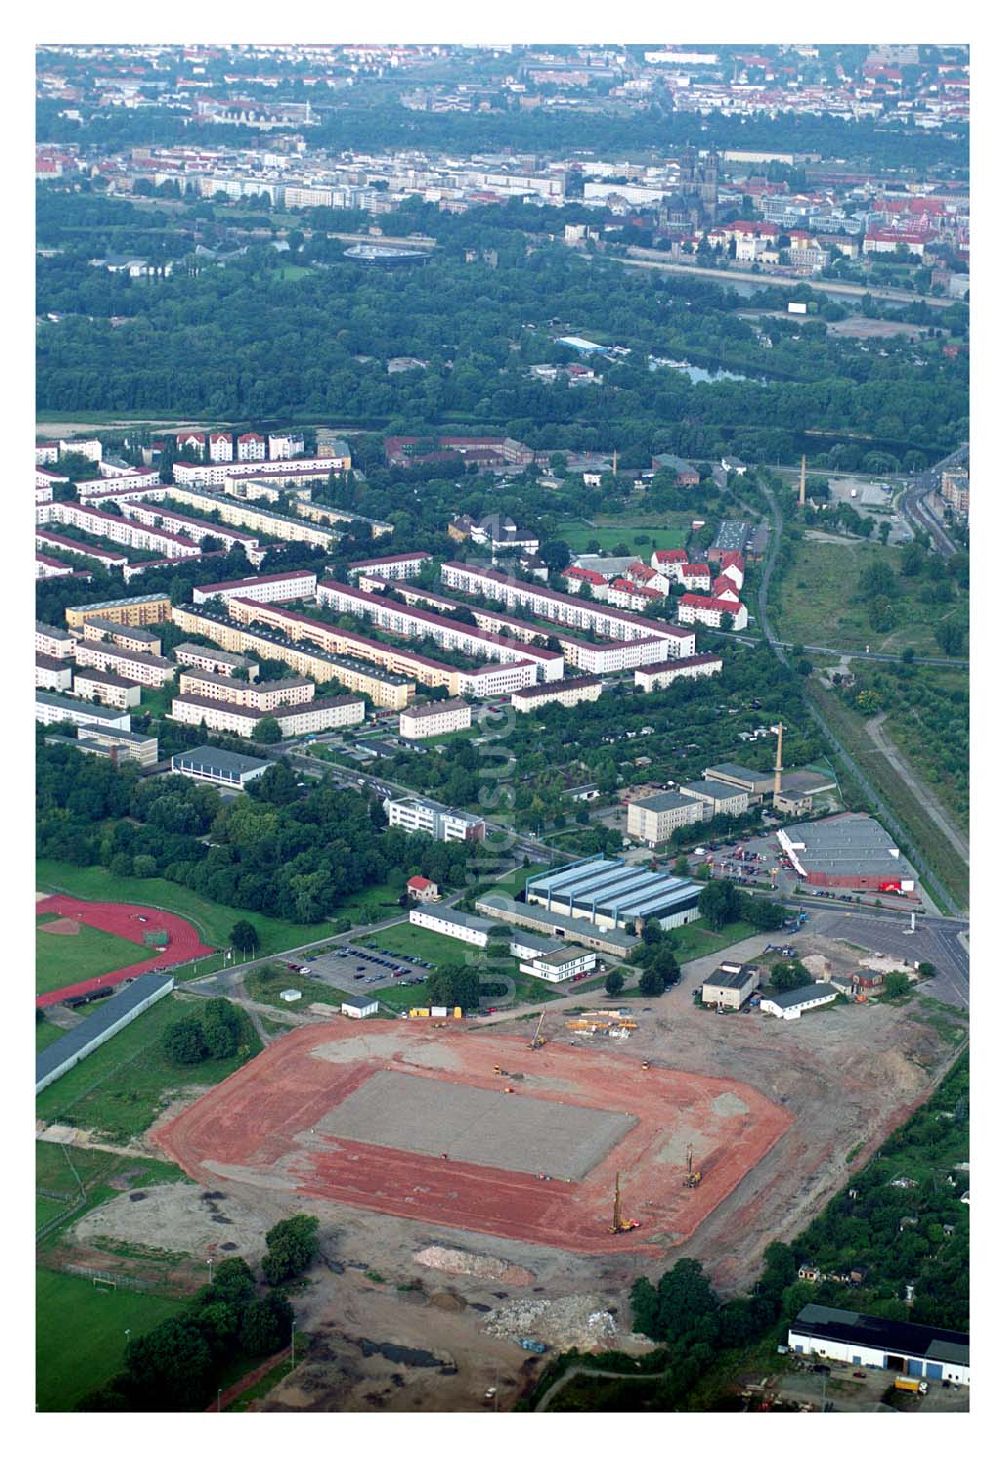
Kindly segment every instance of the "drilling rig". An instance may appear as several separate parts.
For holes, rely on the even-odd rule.
[[[694,1168],[693,1161],[693,1145],[689,1143],[686,1150],[686,1170],[684,1178],[684,1187],[690,1189],[698,1188],[702,1180],[702,1171]]]
[[[612,1224],[610,1233],[615,1235],[629,1232],[639,1227],[639,1221],[623,1217],[621,1207],[620,1175],[616,1174]]]
[[[537,1023],[533,1037],[529,1044],[530,1049],[535,1050],[540,1048],[546,1044],[546,1038],[541,1034],[545,1018],[545,1011],[544,1008]]]

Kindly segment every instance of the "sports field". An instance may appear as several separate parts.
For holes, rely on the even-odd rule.
[[[532,1056],[525,1037],[488,1035],[453,1022],[440,1033],[418,1023],[355,1022],[346,1019],[296,1030],[154,1132],[154,1140],[199,1182],[268,1182],[272,1187],[383,1213],[586,1253],[629,1252],[659,1253],[687,1238],[787,1130],[792,1114],[744,1083],[658,1068],[643,1071],[636,1060],[595,1054],[552,1042]],[[639,1220],[639,1235],[608,1239],[617,1175],[629,1214]],[[684,1188],[683,1174],[688,1144],[705,1176],[696,1193]]]
[[[101,976],[124,967],[139,965],[156,956],[155,950],[80,922],[74,932],[56,932],[48,930],[58,924],[40,922],[36,928],[36,993],[45,993]]]
[[[96,1289],[90,1279],[39,1268],[36,1274],[36,1402],[42,1412],[71,1411],[80,1400],[122,1370],[126,1344],[125,1332],[135,1339],[179,1311],[180,1304],[174,1299],[120,1289],[102,1292]]]
[[[118,903],[92,902],[57,893],[35,902],[39,938],[56,938],[67,947],[80,936],[84,928],[108,938],[108,948],[130,946],[134,956],[132,961],[122,964],[107,963],[89,976],[74,970],[73,984],[39,990],[36,995],[39,1005],[57,1003],[69,997],[82,986],[93,987],[122,983],[150,960],[150,968],[167,970],[172,966],[208,956],[213,952],[201,942],[197,930],[189,921],[177,915],[146,906],[144,910]],[[98,958],[97,945],[89,944],[91,962]],[[149,939],[162,946],[149,947]]]
[[[592,541],[598,542],[602,550],[607,554],[620,545],[626,545],[631,554],[647,557],[656,549],[684,547],[691,528],[679,523],[672,526],[660,524],[645,526],[640,523],[613,524],[575,520],[559,524],[557,536],[565,540],[575,554],[585,553]]]

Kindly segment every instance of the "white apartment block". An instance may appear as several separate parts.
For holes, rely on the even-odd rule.
[[[455,650],[501,663],[524,660],[535,662],[539,679],[549,681],[561,679],[564,673],[563,655],[498,636],[487,635],[478,629],[430,612],[412,609],[373,593],[367,593],[331,580],[317,583],[317,599],[319,604],[369,620],[378,627],[406,637],[429,638],[447,650]]]
[[[239,456],[242,474],[266,479],[271,475],[294,473],[308,479],[323,479],[331,473],[350,469],[351,461],[350,455],[318,456],[296,459],[291,467],[286,459],[266,459],[263,441],[256,442],[261,448],[259,457],[251,459],[246,456]],[[173,464],[175,485],[194,487],[222,487],[232,470],[226,463],[207,464],[178,461]]]
[[[116,675],[112,672],[104,672],[94,669],[77,671],[74,679],[73,694],[86,702],[99,703],[105,706],[122,709],[138,706],[141,700],[141,689],[139,683]]]
[[[35,467],[53,464],[59,460],[60,452],[58,442],[48,442],[35,445]]]
[[[52,521],[78,528],[95,536],[133,549],[157,552],[170,557],[194,557],[201,553],[198,544],[187,535],[145,525],[132,519],[134,507],[129,509],[130,518],[122,518],[95,507],[86,507],[73,503],[53,504]]]
[[[130,651],[114,644],[84,640],[77,642],[76,659],[91,669],[105,673],[110,672],[146,687],[161,688],[172,680],[175,670],[174,662],[165,658],[145,652]]]
[[[238,652],[222,650],[217,650],[194,643],[183,643],[174,648],[173,659],[184,669],[199,669],[231,676],[237,670],[245,671],[248,680],[253,681],[259,676],[259,664],[248,655]]]
[[[364,700],[352,697],[336,697],[290,707],[280,707],[267,714],[277,722],[284,738],[301,736],[359,724],[364,720]],[[197,727],[203,722],[210,731],[230,732],[249,739],[262,716],[260,710],[200,696],[186,695],[173,698],[171,717],[176,721]]]
[[[50,504],[53,499],[53,494],[50,486],[46,485],[35,487],[35,505],[37,507],[43,504]]]
[[[163,502],[170,489],[164,485],[155,483],[142,488],[118,492],[99,490],[80,494],[79,498],[81,505],[92,507],[101,507],[110,502],[114,502],[120,507],[135,503]]]
[[[447,587],[502,602],[512,607],[522,607],[551,623],[565,625],[578,630],[591,630],[595,634],[610,640],[625,641],[649,640],[655,637],[672,641],[678,646],[670,655],[692,654],[694,647],[693,637],[663,622],[604,607],[510,578],[489,569],[447,561],[441,565],[442,579]]]
[[[35,688],[53,691],[69,691],[72,685],[73,675],[72,668],[68,661],[36,652],[35,661]]]
[[[296,600],[315,600],[317,579],[314,573],[299,570],[281,574],[266,575],[193,587],[193,601],[197,606],[216,598],[227,604],[229,599],[243,596],[269,603]]]
[[[460,671],[456,672],[457,689],[461,696],[481,699],[512,694],[534,686],[537,680],[537,667],[535,661],[523,660],[478,668],[472,672]]]
[[[172,500],[188,505],[207,513],[218,512],[228,528],[221,531],[217,525],[212,525],[213,535],[221,538],[234,526],[268,534],[273,537],[310,544],[329,551],[339,540],[340,534],[261,508],[246,505],[212,493],[185,486],[175,485],[172,491]]]
[[[267,447],[264,438],[258,434],[250,432],[238,436],[235,443],[237,460],[241,462],[257,462],[267,458]]]
[[[701,823],[706,809],[701,799],[689,796],[670,793],[650,796],[644,799],[630,802],[627,809],[627,833],[651,845],[661,845],[677,828]]]
[[[678,603],[678,620],[687,625],[702,624],[715,628],[721,628],[724,615],[729,614],[733,619],[732,629],[736,631],[746,628],[748,621],[748,611],[742,603],[733,603],[703,595],[688,594],[681,597]]]
[[[104,727],[129,732],[131,727],[131,715],[125,711],[115,711],[76,699],[66,694],[37,691],[35,695],[35,721],[47,725],[60,722],[98,724]]]
[[[227,463],[233,461],[234,447],[232,435],[226,432],[214,432],[209,434],[208,439],[209,458],[212,463]]]
[[[99,478],[82,481],[76,484],[81,497],[97,493],[103,495],[142,489],[158,485],[160,480],[159,471],[140,468],[131,468],[126,471],[110,469]]]
[[[414,798],[389,799],[384,802],[389,825],[399,827],[411,832],[421,832],[429,834],[439,841],[468,841],[482,839],[485,834],[485,823],[481,818],[450,810],[432,801]]]
[[[65,563],[46,555],[36,553],[35,560],[35,580],[71,576],[77,573],[73,566]]]
[[[53,658],[73,660],[77,638],[74,633],[36,622],[35,627],[35,652]]]
[[[561,638],[561,643],[568,662],[586,672],[600,675],[633,669],[638,666],[671,658],[686,647],[692,652],[694,647],[694,637],[672,635],[673,627],[662,627],[664,634],[637,640],[613,641],[603,645]]]
[[[423,704],[409,708],[400,713],[399,724],[399,733],[402,738],[420,739],[471,728],[471,704],[459,698],[437,702]]]
[[[680,658],[637,668],[634,673],[634,685],[647,693],[671,686],[674,681],[684,678],[695,678],[717,674],[722,670],[722,658],[711,654]]]
[[[107,568],[121,568],[124,572],[128,567],[128,556],[124,554],[109,554],[96,547],[72,539],[58,531],[44,532],[36,530],[35,541],[36,549],[51,549],[72,556],[94,560]]]
[[[300,433],[286,433],[277,435],[268,435],[267,458],[272,461],[287,460],[304,454],[304,436]]]
[[[512,697],[512,707],[519,712],[529,712],[548,703],[555,702],[564,707],[574,707],[580,703],[599,700],[603,690],[602,681],[584,677],[565,680],[561,682],[539,684],[523,691],[515,692]]]
[[[180,694],[206,697],[218,702],[251,709],[259,714],[270,713],[283,706],[297,706],[312,702],[315,695],[315,685],[311,679],[302,677],[285,678],[263,683],[253,684],[228,675],[202,671],[181,671],[178,682]]]
[[[160,529],[172,534],[186,537],[200,547],[201,540],[209,536],[216,538],[227,552],[239,545],[248,553],[259,548],[259,538],[239,534],[219,524],[172,511],[140,501],[124,505],[123,511],[126,519],[145,527]]]
[[[423,565],[431,559],[431,555],[425,552],[418,552],[410,554],[398,554],[351,563],[347,568],[351,578],[367,575],[376,575],[389,580],[406,580],[417,574]]]

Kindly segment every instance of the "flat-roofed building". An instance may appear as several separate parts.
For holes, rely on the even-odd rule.
[[[141,701],[141,685],[132,679],[119,676],[113,672],[94,669],[83,669],[76,672],[74,679],[73,694],[87,702],[98,702],[105,706],[124,709],[137,706]]]
[[[490,931],[500,924],[441,905],[424,903],[412,908],[409,913],[409,921],[414,925],[469,944],[478,948],[486,948]]]
[[[250,782],[262,776],[271,765],[273,761],[240,754],[216,747],[204,745],[173,755],[171,762],[171,771],[198,780],[204,780],[223,787],[242,790]]]
[[[714,780],[701,780],[679,785],[680,794],[702,800],[705,810],[705,818],[710,819],[718,815],[738,816],[748,809],[749,799],[747,791],[733,784]]]
[[[130,732],[131,718],[127,711],[119,712],[63,694],[35,691],[35,721],[46,725],[64,722],[75,726],[82,723],[97,724]]]
[[[618,928],[631,921],[638,926],[646,919],[655,917],[666,930],[697,918],[701,886],[686,879],[663,875],[646,868],[601,858],[576,863],[531,877],[525,886],[525,899],[555,914],[585,919],[596,925]]]
[[[453,698],[443,701],[423,704],[409,708],[399,714],[399,731],[401,738],[420,739],[471,728],[471,705],[462,698]]]
[[[899,1322],[852,1310],[808,1303],[791,1322],[786,1341],[794,1353],[804,1357],[830,1359],[850,1366],[884,1370],[914,1378],[961,1386],[970,1385],[969,1335],[913,1322]]]
[[[169,596],[164,593],[133,596],[111,601],[102,601],[87,605],[66,607],[65,618],[71,631],[82,631],[86,616],[101,616],[125,625],[144,627],[166,623],[171,620],[172,606]]]
[[[389,555],[353,562],[348,565],[348,574],[352,579],[367,574],[393,580],[406,580],[417,574],[425,563],[429,562],[432,556],[428,552],[421,551],[413,553]]]
[[[565,707],[574,707],[580,703],[599,700],[604,687],[601,680],[586,676],[578,678],[569,678],[559,682],[541,683],[514,693],[511,700],[514,710],[521,712],[528,712],[553,702]]]
[[[723,665],[722,658],[712,653],[703,653],[638,667],[634,673],[634,685],[644,691],[649,692],[667,688],[679,679],[705,677],[720,673]]]
[[[759,985],[759,970],[752,966],[735,962],[725,961],[710,973],[702,985],[702,1000],[703,1004],[729,1009],[739,1009]]]
[[[36,1095],[57,1080],[172,990],[175,982],[170,974],[142,973],[36,1055]]]
[[[268,602],[314,599],[316,590],[316,575],[309,571],[300,570],[281,574],[265,575],[195,586],[193,590],[193,602],[198,606],[216,598],[226,604],[230,598],[246,596]]]
[[[93,751],[104,753],[117,762],[125,759],[137,763],[144,768],[154,767],[158,762],[158,737],[122,732],[103,723],[80,723],[77,728],[77,740]]]
[[[35,688],[53,691],[67,691],[72,687],[73,675],[72,663],[60,658],[48,656],[36,651],[35,658]]]
[[[814,886],[840,888],[846,890],[909,894],[915,891],[916,874],[889,833],[876,821],[867,816],[850,815],[798,825],[788,825],[777,832],[778,840],[799,876]]]
[[[390,798],[383,802],[390,826],[397,826],[412,832],[424,832],[441,841],[466,841],[481,840],[485,835],[485,823],[482,818],[452,809],[427,799],[414,797]]]
[[[364,701],[353,697],[333,697],[291,706],[280,706],[263,715],[259,709],[194,695],[185,695],[173,698],[171,716],[176,721],[192,726],[198,726],[203,722],[209,731],[232,732],[246,738],[252,738],[256,724],[266,716],[276,721],[284,738],[327,731],[361,723],[364,718]]]
[[[650,795],[646,798],[629,802],[627,809],[627,833],[651,845],[659,845],[666,841],[674,831],[682,827],[701,823],[704,816],[704,802],[699,798],[674,792]]]
[[[477,899],[476,912],[513,926],[515,930],[511,951],[519,957],[528,956],[533,951],[542,952],[541,948],[521,953],[516,952],[521,940],[517,930],[530,930],[526,936],[537,934],[539,939],[547,937],[559,947],[566,941],[575,942],[594,948],[595,952],[626,959],[639,940],[620,928],[596,925],[584,919],[573,919],[538,906],[515,900],[505,893],[494,892]]]
[[[703,778],[707,781],[719,782],[742,789],[748,794],[751,803],[756,803],[774,791],[774,773],[758,771],[737,763],[721,763],[706,767],[703,771]]]
[[[596,952],[577,945],[570,945],[547,954],[543,954],[519,964],[520,971],[538,978],[550,984],[558,984],[581,978],[593,973],[596,967]]]

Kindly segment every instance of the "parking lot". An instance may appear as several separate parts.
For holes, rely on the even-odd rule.
[[[339,990],[360,995],[369,994],[382,987],[394,984],[422,982],[430,971],[429,965],[415,963],[410,959],[370,947],[346,944],[308,961],[303,965],[311,976],[321,979]]]

